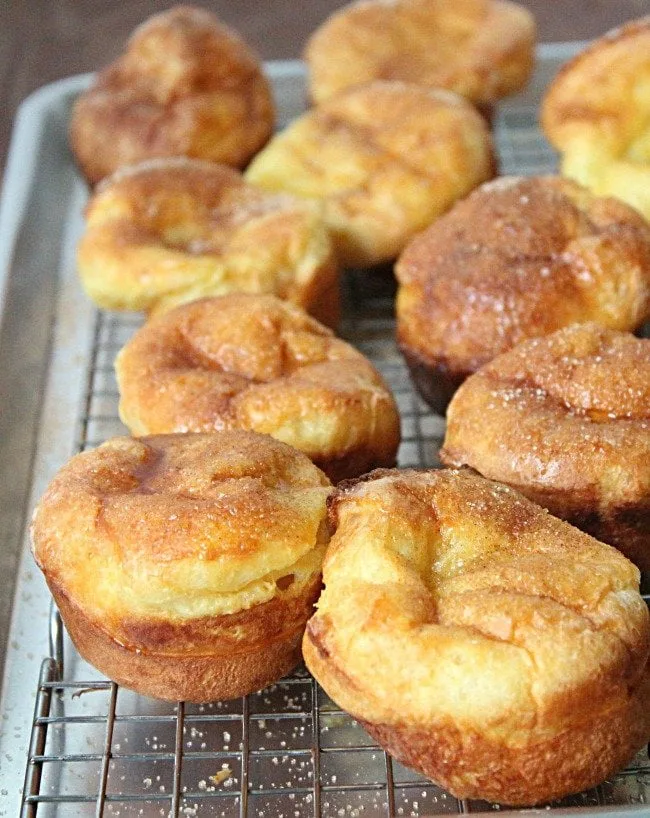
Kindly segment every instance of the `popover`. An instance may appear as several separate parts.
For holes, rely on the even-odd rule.
[[[327,324],[337,324],[340,311],[338,269],[328,232],[315,206],[290,196],[270,194],[246,183],[238,172],[225,166],[180,158],[155,160],[121,170],[99,186],[86,207],[86,229],[77,248],[78,271],[87,294],[100,306],[108,309],[164,312],[173,306],[205,296],[233,292],[272,293],[310,311]]]
[[[479,104],[489,104],[522,88],[529,78],[534,64],[535,26],[533,16],[523,7],[504,0],[363,0],[349,4],[333,14],[312,35],[305,50],[311,98],[319,105],[347,88],[377,80],[398,80],[451,90]]]
[[[603,36],[563,67],[548,89],[542,103],[541,123],[548,140],[560,151],[562,173],[589,187],[595,194],[616,196],[631,205],[650,219],[650,16],[628,24]]]
[[[467,101],[449,92],[396,82],[378,81],[347,91],[302,116],[270,141],[266,148],[256,156],[246,172],[247,181],[271,191],[282,191],[324,202],[324,218],[333,235],[339,259],[344,265],[367,267],[394,259],[410,238],[477,185],[495,175],[492,139],[485,121]]]
[[[141,328],[119,353],[116,362],[121,418],[134,435],[189,431],[198,432],[240,428],[268,434],[306,453],[334,482],[359,475],[377,466],[394,466],[400,438],[399,416],[393,397],[378,372],[363,355],[299,309],[272,296],[232,295],[191,302],[151,321]]]
[[[383,471],[339,487],[330,501],[330,522],[335,531],[324,562],[324,591],[304,634],[303,651],[308,667],[329,695],[401,762],[420,771],[459,798],[478,798],[511,805],[540,803],[592,787],[622,767],[650,737],[649,612],[639,592],[639,571],[621,553],[568,525],[509,488],[464,470]]]
[[[549,336],[524,342],[480,369],[461,386],[448,407],[446,437],[440,458],[449,466],[469,465],[486,477],[509,484],[550,511],[596,537],[617,547],[642,570],[650,571],[650,341],[590,324],[567,327]]]
[[[637,329],[650,314],[650,227],[636,211],[616,199],[596,197],[580,185],[559,177],[502,178],[482,186],[410,243],[395,266],[399,285],[396,310],[398,339],[418,389],[435,410],[443,412],[450,397],[463,380],[487,362],[526,339],[545,335],[573,323],[595,321],[606,327],[625,331]]]
[[[155,157],[186,156],[243,167],[254,153],[262,147],[272,133],[275,115],[270,87],[257,56],[236,33],[226,27],[210,11],[190,6],[178,6],[152,17],[134,31],[122,56],[98,73],[91,87],[80,95],[73,108],[70,127],[71,147],[80,167],[89,182],[94,184],[121,167]]]
[[[321,563],[327,540],[326,498],[331,488],[328,479],[303,454],[267,436],[239,431],[113,439],[96,449],[77,455],[57,473],[35,511],[32,527],[34,556],[48,583],[68,631],[81,656],[114,681],[145,695],[168,700],[206,701],[236,697],[258,689],[278,679],[299,662],[301,636],[320,589]]]

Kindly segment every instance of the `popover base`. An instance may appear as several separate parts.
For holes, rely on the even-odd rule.
[[[328,480],[303,454],[270,437],[242,431],[207,434],[160,435],[141,438],[117,438],[71,459],[54,477],[34,513],[32,537],[34,555],[59,606],[63,620],[82,656],[105,674],[136,691],[168,700],[205,701],[242,695],[276,679],[299,659],[298,642],[320,587],[321,563],[328,538],[325,502],[331,488]]]
[[[515,806],[552,801],[570,793],[582,792],[600,784],[614,771],[624,768],[636,749],[641,748],[648,739],[647,717],[645,712],[650,695],[650,673],[646,673],[642,682],[628,699],[612,709],[604,722],[587,722],[528,748],[508,748],[497,742],[491,742],[478,732],[466,732],[448,724],[426,729],[410,728],[358,721],[369,734],[396,759],[407,766],[419,770],[434,781],[445,782],[445,788],[459,798],[475,798]],[[549,758],[555,759],[552,770],[539,760]],[[543,796],[531,797],[531,792],[543,793]]]
[[[435,413],[444,416],[447,407],[457,389],[471,373],[467,371],[452,371],[444,360],[435,361],[423,357],[415,350],[411,349],[405,344],[400,343],[399,348],[408,368],[411,380],[417,391]]]
[[[416,382],[425,398],[432,397],[439,411],[451,384],[458,383],[487,362],[525,339],[543,336],[570,324],[594,321],[616,330],[635,330],[650,316],[650,229],[647,222],[629,206],[613,198],[599,198],[572,181],[558,177],[504,177],[482,185],[410,242],[396,263],[395,272],[399,286],[396,305],[398,343],[416,372]]]
[[[444,464],[456,466],[468,465],[488,478],[507,483],[561,518],[619,549],[642,570],[650,572],[650,341],[590,323],[567,327],[543,338],[525,342],[491,361],[463,384],[448,407],[446,436],[440,456]]]
[[[324,590],[304,633],[303,652],[308,668],[330,696],[396,756],[459,797],[485,799],[513,805],[539,804],[595,785],[624,766],[650,737],[649,693],[650,614],[639,592],[639,570],[616,550],[586,535],[506,486],[488,481],[470,470],[379,471],[341,485],[328,500],[332,536],[323,567]]]
[[[212,635],[211,640],[198,647],[194,654],[155,652],[155,643],[163,646],[168,636],[164,628],[151,622],[151,636],[146,650],[122,644],[114,638],[48,579],[48,584],[71,639],[82,658],[99,670],[108,678],[143,695],[164,700],[200,703],[236,698],[261,689],[280,679],[298,665],[302,658],[301,643],[304,626],[321,591],[321,580],[318,574],[299,589],[291,598],[275,599],[240,613],[202,619],[192,623],[192,628]],[[225,628],[235,634],[236,629],[258,632],[257,643],[247,642],[244,650],[232,652],[232,645],[220,645]],[[283,622],[293,622],[293,629],[287,629]],[[146,630],[147,624],[138,623],[138,628]]]

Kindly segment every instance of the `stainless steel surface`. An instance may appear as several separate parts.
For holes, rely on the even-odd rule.
[[[64,140],[70,102],[87,80],[74,78],[39,91],[22,107],[12,148],[0,220],[0,259],[7,283],[3,324],[11,341],[26,321],[41,325],[42,340],[27,374],[17,349],[19,372],[0,370],[1,387],[19,384],[28,400],[18,403],[10,421],[3,416],[8,441],[22,435],[13,455],[1,464],[4,487],[12,474],[23,474],[21,488],[3,497],[2,514],[16,521],[23,547],[8,647],[0,725],[0,815],[34,815],[45,816],[127,815],[312,816],[400,816],[484,811],[489,804],[459,801],[387,757],[351,719],[335,707],[304,670],[266,690],[237,701],[204,706],[175,706],[139,697],[105,680],[81,660],[61,631],[58,616],[49,617],[49,595],[28,553],[23,521],[54,471],[75,450],[94,445],[123,430],[116,414],[117,393],[112,368],[113,356],[139,323],[138,317],[96,312],[81,293],[74,268],[74,246],[80,231],[85,190],[75,172]],[[414,393],[393,340],[393,287],[390,278],[353,272],[346,280],[346,313],[341,332],[372,359],[391,384],[401,409],[403,430],[400,465],[435,466],[444,421],[433,415]],[[575,45],[542,48],[540,67],[531,89],[501,111],[495,127],[503,173],[537,173],[553,170],[555,159],[535,127],[537,99],[550,74]],[[625,772],[594,790],[556,804],[559,814],[612,816],[650,814],[650,764],[645,750]],[[298,62],[269,65],[284,123],[302,109],[304,99],[302,73]],[[23,270],[30,271],[18,300]],[[19,792],[26,781],[24,802]]]

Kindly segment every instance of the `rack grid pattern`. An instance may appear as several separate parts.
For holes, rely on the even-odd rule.
[[[377,746],[359,725],[336,706],[303,668],[268,689],[237,700],[206,705],[172,704],[145,699],[104,679],[80,659],[65,635],[57,612],[53,608],[50,625],[50,656],[41,665],[21,815],[63,818],[71,816],[220,816],[224,818],[315,818],[331,816],[366,818],[473,813],[496,809],[485,802],[461,801],[394,761]],[[445,424],[416,395],[394,341],[394,284],[389,271],[376,273],[351,272],[346,279],[346,309],[340,333],[371,358],[393,389],[402,415],[403,440],[399,455],[400,467],[435,467]],[[139,324],[137,317],[98,312],[93,347],[89,352],[88,390],[78,426],[78,450],[95,447],[108,437],[125,432],[117,416],[117,392],[112,365],[115,354]],[[502,113],[495,126],[502,173],[542,173],[554,170],[554,156],[537,131],[533,109]],[[575,808],[578,814],[591,813],[591,807],[650,804],[650,762],[644,749],[625,771],[593,790],[550,806]]]

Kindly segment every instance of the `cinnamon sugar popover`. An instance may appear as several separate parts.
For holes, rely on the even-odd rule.
[[[208,434],[155,436],[138,439],[117,437],[94,450],[76,456],[57,473],[35,511],[32,529],[33,549],[71,637],[82,656],[110,679],[143,694],[167,700],[209,701],[240,696],[271,683],[293,668],[300,658],[300,640],[320,587],[321,563],[327,540],[325,500],[331,488],[328,480],[303,454],[267,436],[238,431]]]
[[[534,64],[535,25],[533,16],[523,7],[503,0],[363,0],[348,5],[337,11],[312,35],[305,52],[312,99],[319,105],[347,88],[380,79],[405,81],[430,87],[446,88],[462,95],[475,103],[486,105],[519,90],[526,84]]]
[[[395,266],[399,285],[396,308],[398,340],[417,388],[434,409],[442,412],[461,381],[496,356],[528,338],[546,335],[564,326],[592,320],[612,329],[635,330],[650,315],[650,226],[635,210],[613,198],[599,198],[574,182],[557,177],[503,178],[482,186],[410,243]]]
[[[334,482],[359,475],[377,466],[394,466],[400,438],[399,417],[394,399],[378,372],[364,356],[302,311],[271,296],[234,295],[195,301],[148,322],[125,346],[116,359],[121,418],[134,435],[241,428],[268,434],[306,453]]]
[[[340,262],[347,266],[371,266],[394,259],[412,236],[476,186],[494,175],[495,166],[491,136],[483,118],[462,98],[449,92],[396,82],[378,81],[347,91],[302,116],[276,137],[257,155],[245,173],[248,181],[272,191],[284,191],[324,203],[324,219],[331,230]]]
[[[73,109],[70,130],[71,147],[84,174],[92,185],[121,167],[155,157],[181,155],[243,167],[254,153],[262,147],[272,133],[275,115],[269,84],[263,74],[259,59],[237,34],[226,27],[209,11],[189,6],[178,6],[151,18],[135,30],[123,55],[98,74],[90,89],[81,94]]]
[[[469,465],[487,477],[507,483],[558,515],[603,541],[614,545],[644,571],[650,571],[650,341],[590,324],[567,327],[547,337],[524,342],[482,368],[462,385],[448,407],[446,436],[441,459],[451,466]]]
[[[563,67],[548,89],[542,104],[541,124],[548,139],[561,153],[563,174],[585,185],[598,195],[613,195],[628,203],[650,218],[650,16],[628,24],[603,36]]]
[[[425,774],[459,798],[478,798],[515,805],[540,803],[592,787],[623,767],[650,737],[649,615],[639,591],[639,570],[617,551],[559,520],[509,488],[464,471],[380,471],[337,489],[330,504],[330,523],[336,528],[323,566],[324,591],[304,634],[303,651],[308,667],[329,695],[401,762]]]
[[[219,295],[235,291],[274,294],[306,309],[327,324],[336,325],[339,315],[339,292],[338,269],[328,233],[315,206],[287,195],[270,194],[245,183],[238,171],[216,164],[178,158],[149,161],[117,172],[97,189],[86,208],[86,230],[79,243],[77,255],[79,275],[89,296],[102,308],[164,312],[173,306],[208,295]]]

